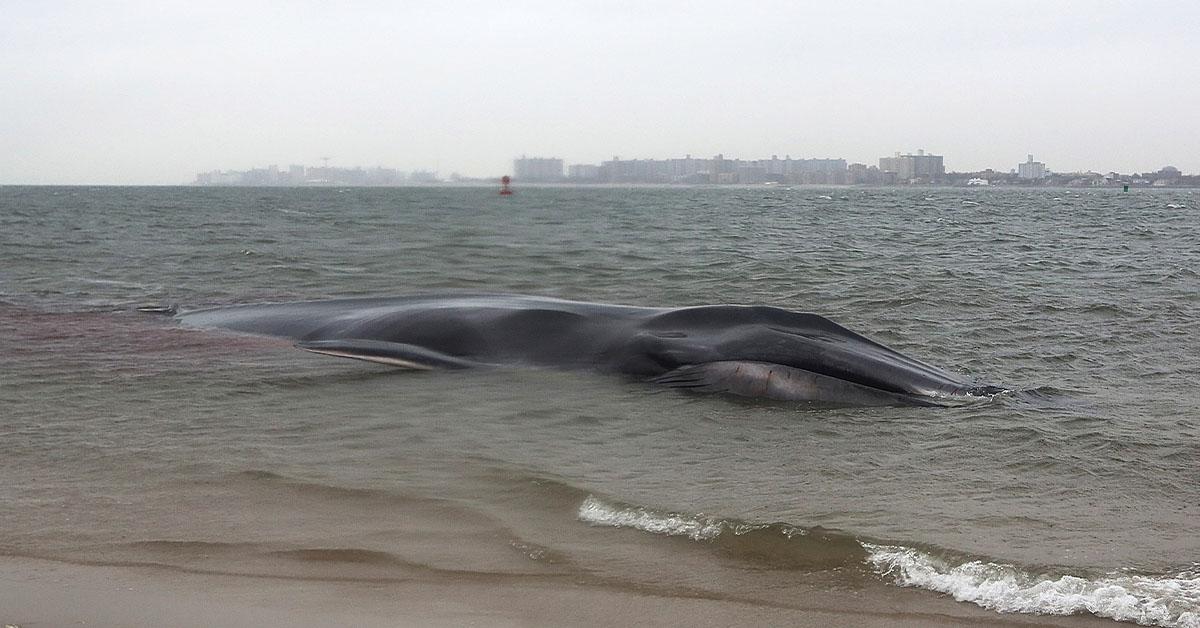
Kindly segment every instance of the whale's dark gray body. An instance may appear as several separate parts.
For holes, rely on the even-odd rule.
[[[771,307],[723,305],[676,308],[657,308],[596,304],[518,295],[456,295],[373,298],[236,306],[195,311],[178,315],[184,324],[294,339],[299,348],[319,353],[418,369],[520,365],[610,372],[680,388],[764,398],[858,405],[935,405],[957,398],[992,395],[1004,389],[978,385],[885,347],[820,316]]]

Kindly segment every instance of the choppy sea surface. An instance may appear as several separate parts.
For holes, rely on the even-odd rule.
[[[1001,612],[1053,615],[1086,614],[1156,626],[1200,626],[1200,192],[1187,190],[763,188],[523,188],[507,199],[488,188],[286,189],[0,187],[0,554],[95,564],[146,565],[211,573],[305,575],[382,581],[411,571],[570,580],[745,601],[785,599],[792,583],[852,590],[908,586]],[[169,317],[138,312],[137,306],[174,303],[183,308],[352,296],[484,291],[652,306],[743,303],[815,312],[916,358],[1025,393],[949,408],[824,408],[690,394],[600,375],[537,370],[414,373],[305,353],[277,340],[181,327]]]

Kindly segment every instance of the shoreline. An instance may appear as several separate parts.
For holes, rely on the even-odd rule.
[[[1048,616],[999,614],[926,591],[881,586],[852,591],[808,586],[793,592],[787,604],[758,603],[601,585],[567,579],[532,581],[518,578],[414,577],[383,581],[293,578],[273,576],[229,575],[142,566],[79,565],[44,558],[0,557],[0,623],[25,628],[76,625],[107,628],[168,625],[180,628],[355,625],[364,627],[405,626],[726,626],[749,625],[840,626],[997,626],[1113,626],[1115,622],[1090,616]]]

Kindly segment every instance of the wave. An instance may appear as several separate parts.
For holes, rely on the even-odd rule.
[[[921,588],[945,594],[996,612],[1053,615],[1087,613],[1106,618],[1168,628],[1200,628],[1200,562],[1171,574],[1146,574],[1122,571],[1091,577],[1062,573],[1040,573],[1013,565],[986,561],[955,554],[900,545],[873,543],[842,532],[780,523],[751,523],[734,519],[661,511],[607,501],[590,494],[578,507],[578,519],[590,525],[632,529],[648,533],[683,538],[710,545],[721,553],[763,566],[792,569],[837,570],[859,569],[896,586]]]
[[[1012,565],[974,560],[955,564],[914,548],[863,543],[869,553],[867,559],[880,575],[892,578],[895,585],[923,588],[948,594],[960,601],[972,602],[986,609],[1009,613],[1068,615],[1086,612],[1097,616],[1155,626],[1191,628],[1200,628],[1200,563],[1173,574],[1155,575],[1117,572],[1093,578],[1072,575],[1034,574]]]
[[[610,503],[589,495],[578,508],[578,519],[593,525],[634,529],[655,534],[678,536],[707,543],[721,554],[765,568],[813,571],[823,571],[861,564],[866,555],[865,550],[852,536],[818,527],[804,528],[784,523],[756,523],[677,513],[664,513],[641,507]]]
[[[224,485],[236,485],[241,484],[261,487],[273,491],[286,491],[301,497],[340,501],[358,501],[373,504],[387,504],[415,509],[419,508],[440,511],[466,511],[467,509],[449,500],[439,498],[399,493],[383,489],[349,487],[306,480],[259,469],[249,469],[231,473],[221,477],[204,481]]]
[[[612,506],[593,496],[588,496],[580,506],[578,514],[579,519],[590,524],[617,527],[626,527],[648,532],[673,536],[685,536],[695,541],[710,540],[719,535],[726,526],[721,520],[704,517],[695,517],[673,513],[658,513],[642,507],[626,507]]]

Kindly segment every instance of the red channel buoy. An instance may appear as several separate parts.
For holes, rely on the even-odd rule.
[[[508,175],[504,175],[501,179],[502,187],[499,192],[500,195],[512,195],[513,193],[509,186],[510,186],[511,179]]]

